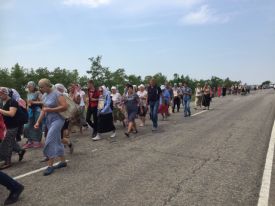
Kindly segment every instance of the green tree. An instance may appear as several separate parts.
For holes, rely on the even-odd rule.
[[[106,84],[108,76],[109,79],[109,72],[110,72],[108,67],[103,67],[101,63],[102,57],[103,56],[98,56],[94,58],[94,57],[89,58],[91,65],[90,70],[87,71],[87,73],[91,75],[91,80],[92,78],[94,82],[97,86],[101,85]],[[106,78],[106,73],[107,75],[107,77]]]
[[[158,85],[164,85],[167,81],[167,77],[161,73],[158,73],[153,76],[153,77],[156,81]]]
[[[12,85],[12,81],[10,73],[8,69],[6,68],[0,68],[0,86],[5,87],[11,87]]]
[[[20,94],[24,97],[25,97],[25,86],[28,81],[26,78],[26,76],[27,70],[22,67],[17,63],[14,67],[11,68],[11,74],[10,72],[11,78],[11,83],[10,87],[16,89],[19,93]]]
[[[127,82],[128,82],[133,85],[140,85],[142,83],[142,79],[141,76],[137,76],[133,74],[132,74],[128,76],[126,76]]]

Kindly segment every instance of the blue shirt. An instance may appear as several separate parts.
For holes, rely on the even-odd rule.
[[[190,100],[192,95],[192,90],[192,89],[188,87],[185,87],[183,90],[184,100]],[[187,95],[190,94],[191,94],[191,95]]]

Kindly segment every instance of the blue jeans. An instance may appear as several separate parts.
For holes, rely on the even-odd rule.
[[[158,126],[158,115],[159,101],[151,101],[149,102],[150,108],[150,116],[153,123],[153,127],[157,128]]]
[[[191,99],[189,98],[184,98],[184,115],[191,115],[190,105]]]
[[[4,186],[10,191],[14,191],[18,190],[21,186],[20,184],[9,176],[4,173],[0,171],[0,184]]]

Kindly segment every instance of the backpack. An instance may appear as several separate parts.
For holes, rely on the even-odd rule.
[[[27,109],[24,108],[18,104],[18,106],[15,116],[16,121],[19,127],[20,126],[21,126],[28,123],[29,119],[29,115]],[[12,101],[17,101],[13,99],[10,99],[10,105]]]
[[[19,126],[23,125],[28,123],[29,117],[29,115],[27,109],[26,109],[21,106],[19,106],[17,110],[16,115],[15,115]]]

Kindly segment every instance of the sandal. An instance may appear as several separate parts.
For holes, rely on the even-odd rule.
[[[3,170],[8,168],[11,167],[11,163],[4,163],[4,164],[0,166],[0,170]]]

